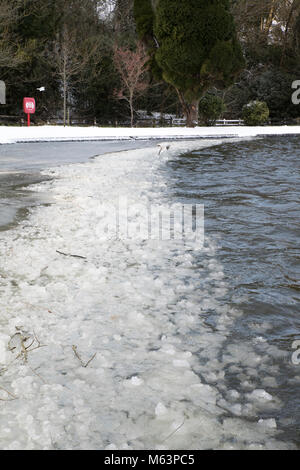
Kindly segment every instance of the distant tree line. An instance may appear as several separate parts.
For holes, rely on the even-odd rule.
[[[233,116],[239,116],[243,105],[257,99],[266,102],[270,111],[270,118],[274,121],[291,120],[300,116],[300,108],[291,103],[291,86],[293,81],[300,78],[300,0],[266,0],[262,1],[238,0],[232,0],[231,5],[239,38],[242,45],[246,63],[244,71],[236,81],[235,85],[225,91],[225,99],[227,107],[227,113]]]
[[[224,106],[217,103],[225,118],[241,118],[243,105],[255,100],[265,101],[269,107],[271,120],[296,119],[300,114],[298,108],[291,103],[291,83],[300,78],[300,0],[210,0],[190,0],[186,2],[178,0],[0,0],[0,79],[7,83],[7,104],[0,107],[0,115],[22,116],[22,100],[24,96],[34,96],[37,101],[36,123],[60,118],[63,122],[79,119],[104,125],[128,124],[136,122],[136,109],[186,116],[188,124],[193,125],[198,118],[199,103],[204,99],[206,112],[209,108],[206,97],[211,95],[222,100]],[[44,93],[37,89],[44,86]]]

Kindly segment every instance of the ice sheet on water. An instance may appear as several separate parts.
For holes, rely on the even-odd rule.
[[[0,291],[1,330],[0,345],[1,385],[7,392],[0,408],[0,443],[2,449],[78,449],[82,448],[107,449],[144,449],[267,448],[285,447],[276,438],[277,431],[274,421],[264,421],[263,413],[265,404],[268,411],[281,405],[264,389],[258,389],[250,376],[253,371],[265,372],[269,367],[266,343],[251,344],[227,343],[231,326],[241,313],[228,306],[220,305],[217,288],[226,293],[228,288],[222,267],[217,258],[217,243],[208,239],[201,253],[196,243],[177,240],[158,242],[154,240],[120,240],[110,237],[99,239],[99,227],[112,216],[104,213],[100,205],[110,207],[121,196],[135,202],[166,204],[165,182],[161,169],[166,158],[175,158],[177,154],[199,147],[200,143],[175,143],[163,159],[158,158],[157,148],[107,155],[86,164],[62,167],[54,171],[58,179],[40,184],[39,191],[47,190],[56,200],[56,204],[32,209],[30,217],[22,226],[4,234],[0,243]],[[18,355],[8,350],[9,340],[17,331],[29,332],[33,341],[31,348],[19,350]],[[226,379],[228,371],[235,374],[241,384],[248,381],[248,386],[237,391],[229,388]],[[193,268],[193,251],[203,257],[203,272]],[[216,321],[213,329],[205,320],[208,310],[216,312]],[[133,216],[138,223],[141,215],[138,210]],[[248,421],[249,416],[257,420]]]

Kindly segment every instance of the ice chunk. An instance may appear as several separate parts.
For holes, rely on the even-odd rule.
[[[155,413],[157,417],[162,416],[166,414],[167,413],[167,409],[163,403],[159,402],[156,407],[155,409]]]
[[[258,424],[267,428],[274,429],[278,428],[277,427],[276,421],[273,417],[273,419],[260,419],[258,422]]]
[[[131,384],[136,387],[138,387],[142,385],[143,384],[143,380],[140,378],[136,376],[135,376],[131,378]]]
[[[252,392],[253,393],[248,393],[247,396],[250,400],[267,401],[272,401],[273,399],[272,395],[269,394],[269,393],[262,389],[257,389]]]

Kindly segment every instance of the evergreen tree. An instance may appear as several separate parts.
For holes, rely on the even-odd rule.
[[[198,120],[198,112],[199,100],[208,89],[214,86],[221,87],[229,86],[237,73],[241,71],[244,65],[244,61],[241,49],[237,39],[233,17],[229,8],[229,0],[190,0],[186,2],[179,0],[135,0],[135,16],[139,35],[149,46],[149,41],[151,17],[150,10],[152,8],[152,36],[156,49],[152,55],[161,71],[164,80],[175,87],[187,119],[187,125],[192,127]]]
[[[138,32],[140,36],[143,40],[150,39],[150,41],[153,41],[153,29],[154,19],[155,19],[153,6],[151,0],[136,0],[134,3],[134,15],[136,23],[136,27]]]

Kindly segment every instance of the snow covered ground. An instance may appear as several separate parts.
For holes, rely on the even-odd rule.
[[[104,224],[112,221],[113,214],[103,212],[103,207],[116,203],[119,197],[125,197],[133,204],[168,206],[166,184],[161,171],[167,159],[175,155],[217,143],[200,140],[191,142],[172,142],[170,150],[159,155],[156,147],[104,155],[86,163],[66,166],[44,172],[57,178],[35,186],[35,190],[48,193],[56,204],[32,209],[30,217],[18,227],[2,234],[0,242],[0,368],[0,448],[5,449],[137,449],[285,448],[278,440],[276,419],[262,419],[263,415],[280,407],[278,400],[263,389],[253,389],[249,383],[244,394],[228,389],[225,382],[225,368],[246,358],[248,367],[255,369],[261,358],[251,350],[231,346],[222,354],[232,324],[242,313],[218,303],[218,295],[226,293],[228,286],[218,256],[215,242],[207,238],[204,249],[200,250],[197,242],[118,239],[101,231]],[[15,129],[5,136],[1,127],[0,138],[15,141],[30,136],[34,139],[70,137],[79,138],[103,137],[103,129],[67,129],[54,133],[53,128]],[[218,321],[214,331],[202,321],[202,313],[212,308],[218,313]],[[194,269],[192,253],[197,252],[203,258],[203,270]],[[203,130],[173,129],[183,137]],[[141,221],[143,214],[138,209],[133,216],[135,222]],[[128,137],[129,130],[120,130],[118,138]],[[130,130],[140,137],[147,130]],[[219,133],[225,129],[209,129]]]
[[[181,139],[211,137],[221,137],[225,136],[242,137],[269,135],[300,134],[300,126],[275,126],[253,127],[240,126],[218,127],[198,127],[193,129],[187,128],[110,128],[88,127],[65,127],[60,126],[18,127],[10,127],[0,126],[0,143],[33,142],[42,141],[69,140],[67,141],[78,140],[120,140],[135,139]]]

